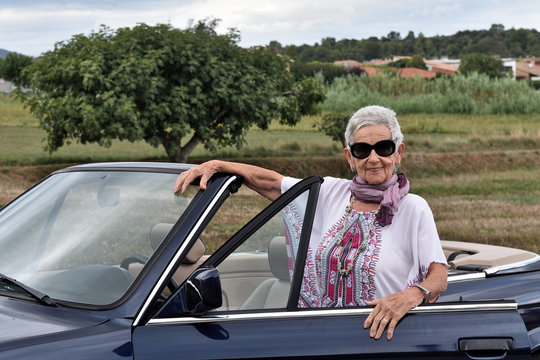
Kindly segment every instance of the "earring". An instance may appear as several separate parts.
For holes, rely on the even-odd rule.
[[[351,165],[350,169],[352,173],[356,173],[356,168],[352,166]]]

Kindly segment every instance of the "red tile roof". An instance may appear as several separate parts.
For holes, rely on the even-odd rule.
[[[459,67],[455,65],[447,64],[441,62],[430,60],[424,60],[425,64],[430,66],[434,72],[438,73],[451,74],[455,73],[459,68]]]
[[[436,73],[433,71],[424,70],[416,68],[403,68],[398,70],[398,73],[401,78],[413,78],[417,76],[420,76],[424,78],[430,79],[435,77]]]
[[[343,66],[346,68],[350,68],[361,67],[362,65],[361,63],[354,60],[340,60],[338,61],[334,61],[334,64],[337,65]]]
[[[383,71],[384,71],[383,69],[374,67],[363,67],[359,68],[366,72],[367,76],[369,77],[376,73]]]
[[[516,62],[516,77],[517,79],[521,79],[530,80],[531,75],[532,76],[540,76],[540,66],[536,65],[532,65],[535,63],[520,62]]]

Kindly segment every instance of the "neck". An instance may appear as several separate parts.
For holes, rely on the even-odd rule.
[[[352,208],[357,211],[361,212],[365,212],[374,211],[378,209],[380,205],[379,203],[373,203],[363,202],[359,200],[353,199],[352,204]]]

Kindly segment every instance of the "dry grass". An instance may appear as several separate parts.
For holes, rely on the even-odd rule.
[[[34,166],[10,167],[0,167],[0,207],[6,204],[38,181],[46,176],[53,171],[61,167],[65,167],[66,163],[62,165]]]
[[[266,207],[270,202],[245,186],[243,186],[236,194],[232,195],[218,211],[209,225],[201,236],[201,239],[205,242],[207,249],[207,253],[212,253],[216,250],[228,239],[250,220]]]
[[[519,204],[488,200],[476,199],[461,199],[456,197],[428,199],[434,214],[441,239],[473,242],[521,248],[539,253],[540,220],[538,216],[540,212],[540,204]]]
[[[540,240],[540,181],[540,115],[529,116],[507,115],[503,116],[483,115],[466,116],[450,115],[418,115],[399,116],[406,136],[406,151],[403,168],[411,180],[412,190],[427,199],[434,213],[441,238],[518,247],[538,252]],[[37,121],[19,104],[3,96],[0,100],[0,164],[7,165],[0,168],[0,206],[5,204],[50,172],[69,163],[124,160],[163,159],[164,150],[152,148],[144,143],[115,142],[110,149],[100,148],[96,145],[73,144],[50,156],[42,151],[44,132],[37,128]],[[246,147],[241,152],[231,147],[223,149],[216,156],[198,146],[193,155],[200,160],[211,157],[230,158],[274,169],[285,174],[301,177],[313,175],[351,176],[339,145],[317,131],[313,125],[319,120],[315,117],[306,117],[294,129],[274,122],[266,133],[254,128],[248,135]],[[245,189],[241,189],[240,193],[232,195],[227,208],[221,209],[205,234],[210,250],[214,249],[269,202]],[[33,166],[34,164],[56,164],[62,165]]]

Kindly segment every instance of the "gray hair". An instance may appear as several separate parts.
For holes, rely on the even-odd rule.
[[[360,109],[353,114],[348,123],[345,134],[345,138],[347,145],[353,144],[355,135],[362,127],[374,125],[383,125],[388,127],[390,131],[392,139],[396,144],[396,149],[403,142],[403,135],[395,113],[393,110],[382,106],[373,105],[371,106],[367,106]]]

